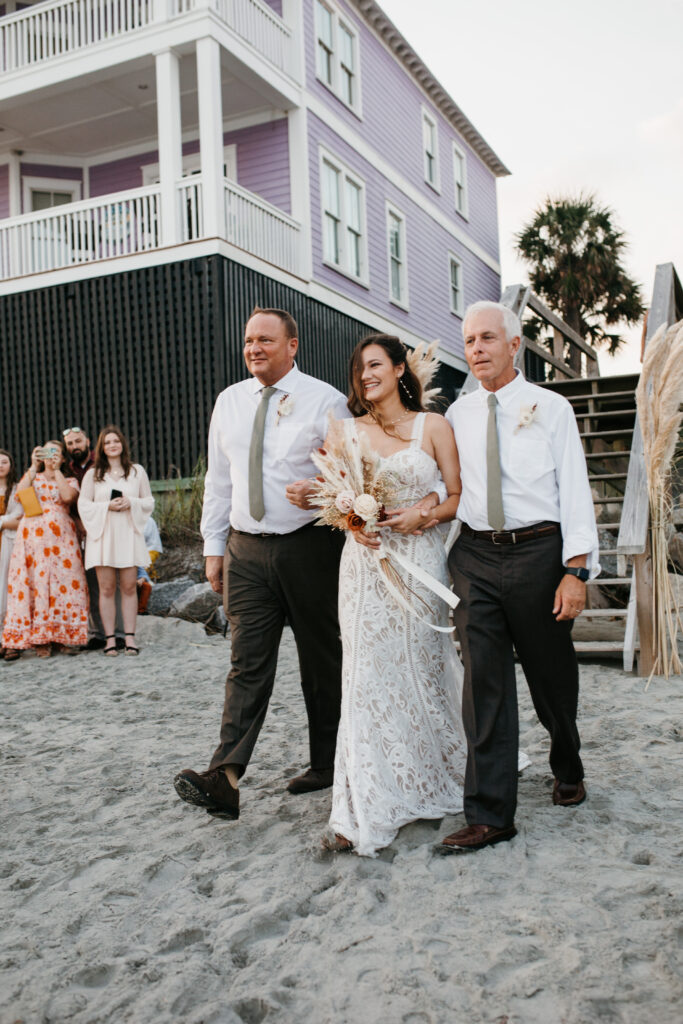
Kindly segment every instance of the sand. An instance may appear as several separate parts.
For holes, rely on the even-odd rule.
[[[546,735],[534,717],[527,691],[520,685],[522,743],[534,761],[521,780],[517,839],[474,854],[442,858],[431,852],[436,839],[462,822],[460,817],[409,826],[378,860],[324,853],[319,847],[329,811],[330,791],[292,798],[283,786],[306,763],[306,733],[292,637],[286,634],[271,709],[242,789],[242,817],[235,823],[223,822],[177,800],[171,778],[182,767],[204,768],[216,740],[229,642],[186,622],[148,618],[140,623],[141,657],[105,659],[100,653],[0,664],[4,713],[0,733],[2,859],[1,863],[0,1022],[255,1024],[262,1021],[394,1024],[587,1024],[592,1021],[670,1024],[681,1021],[680,941],[681,937],[681,680],[654,680],[645,694],[643,681],[623,674],[616,665],[583,665],[581,716],[589,800],[574,810],[551,807]]]

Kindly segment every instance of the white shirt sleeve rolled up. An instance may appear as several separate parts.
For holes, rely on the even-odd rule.
[[[295,367],[275,385],[276,391],[269,400],[265,425],[263,455],[263,487],[265,514],[261,521],[254,520],[249,513],[249,450],[254,419],[261,397],[262,386],[254,377],[233,385],[219,395],[211,420],[208,445],[208,460],[201,527],[205,555],[223,555],[230,527],[243,532],[283,534],[289,533],[311,522],[315,513],[292,505],[285,496],[286,485],[296,480],[312,478],[316,472],[311,456],[312,450],[321,446],[327,434],[330,412],[336,420],[350,417],[345,396],[328,384],[302,373]]]

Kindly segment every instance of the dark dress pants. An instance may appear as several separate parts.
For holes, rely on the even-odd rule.
[[[308,719],[311,768],[318,770],[333,768],[341,701],[341,644],[338,620],[338,577],[343,535],[325,527],[310,525],[283,536],[259,536],[230,531],[224,563],[224,599],[231,632],[231,668],[227,678],[220,741],[210,764],[211,769],[230,764],[238,766],[240,775],[245,771],[265,717],[274,682],[279,646],[286,619],[291,624],[297,647],[303,692]]]
[[[517,651],[539,719],[550,734],[550,766],[555,777],[564,782],[576,782],[583,778],[579,736],[576,724],[578,697],[578,665],[571,637],[572,622],[557,622],[552,613],[555,591],[563,575],[561,534],[557,533],[515,545],[499,546],[461,534],[450,552],[449,563],[455,592],[461,600],[454,613],[464,663],[463,718],[468,744],[464,804],[467,823],[504,827],[513,823],[517,802],[518,713],[513,648]]]

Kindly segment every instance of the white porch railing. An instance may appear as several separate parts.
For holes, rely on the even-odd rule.
[[[20,13],[0,18],[0,74],[20,70],[133,32],[159,20],[160,6],[153,0],[48,0]],[[173,19],[208,6],[237,34],[279,69],[289,73],[291,69],[291,31],[272,9],[260,0],[169,0],[166,18]]]
[[[290,72],[291,33],[288,27],[268,5],[259,0],[211,0],[212,6],[219,16],[234,32],[245,40],[277,67],[286,72]]]
[[[181,238],[184,243],[203,237],[202,185],[200,177],[192,176],[182,180],[177,186],[179,194],[181,211],[180,215],[181,231]]]
[[[153,0],[49,0],[21,13],[0,18],[0,73],[22,69],[131,32],[148,25],[153,19]]]
[[[145,251],[159,247],[159,186],[148,187],[58,207],[0,222],[0,279],[24,276],[42,272]]]
[[[300,244],[300,228],[296,221],[280,210],[230,180],[224,180],[226,217],[225,236],[227,241],[265,260],[298,275],[300,268],[299,248]]]

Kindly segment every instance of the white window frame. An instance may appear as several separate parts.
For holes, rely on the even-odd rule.
[[[454,168],[453,172],[454,182],[454,203],[456,212],[460,214],[463,218],[468,219],[469,213],[469,207],[467,161],[466,154],[463,148],[453,141],[453,160]],[[462,171],[460,176],[459,169]]]
[[[230,180],[237,181],[237,147],[235,143],[224,146],[223,152],[223,163],[225,170],[225,177]],[[182,178],[201,173],[201,152],[184,155],[182,161]],[[159,163],[141,165],[143,186],[158,184],[160,180],[160,173]]]
[[[315,55],[316,77],[326,89],[332,92],[339,101],[360,118],[362,118],[359,32],[348,17],[330,0],[315,0],[314,8],[315,28]],[[332,21],[331,82],[319,74],[318,51],[321,39],[318,29],[319,23],[319,8],[323,8],[329,12]],[[340,29],[344,29],[352,39],[353,63],[353,77],[352,92],[355,87],[355,95],[351,104],[345,97],[342,84],[344,79],[340,37]]]
[[[464,312],[464,272],[462,259],[457,256],[453,253],[449,251],[448,256],[448,278],[449,300],[450,313],[462,319]],[[453,300],[452,268],[454,264],[457,265],[459,276],[459,299],[456,305]]]
[[[31,213],[31,194],[33,190],[70,193],[72,197],[71,202],[79,202],[82,197],[82,183],[74,179],[46,178],[35,176],[27,176],[22,178],[23,190],[22,196],[24,213]],[[55,206],[49,209],[56,209]]]
[[[438,121],[436,115],[423,106],[421,122],[422,130],[423,170],[425,183],[436,192],[440,193],[441,189],[440,182],[439,149],[439,140]],[[429,173],[428,152],[426,133],[427,125],[433,129],[434,148],[434,152],[433,156],[435,173],[434,180],[430,180]]]
[[[365,182],[341,160],[324,147],[319,147],[319,177],[322,263],[365,287],[369,287],[366,198],[366,189]],[[325,162],[340,174],[342,187],[346,179],[360,190],[360,240],[359,257],[361,274],[357,275],[348,269],[346,240],[348,225],[345,208],[345,191],[343,186],[339,197],[340,215],[340,231],[339,246],[340,264],[325,256],[325,219],[324,190],[323,183]]]
[[[389,277],[389,300],[391,304],[407,311],[409,307],[408,276],[407,247],[407,231],[405,214],[393,204],[387,201],[386,206],[387,254]],[[392,283],[392,265],[393,255],[391,245],[391,221],[392,217],[400,222],[399,236],[401,249],[400,267],[399,272],[401,294],[398,298],[393,294]]]

